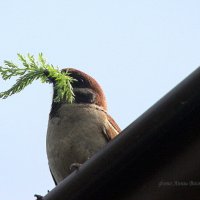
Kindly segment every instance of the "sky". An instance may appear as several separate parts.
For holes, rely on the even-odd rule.
[[[162,0],[117,0],[113,1],[105,0],[98,1],[94,0],[36,0],[32,1],[22,0],[8,0],[0,2],[0,66],[4,60],[11,60],[17,63],[17,53],[25,54],[30,53],[36,56],[42,51],[49,63],[56,65],[61,69],[67,67],[73,67],[88,73],[98,81],[106,94],[109,112],[122,129],[126,127],[193,71],[200,65],[200,55],[199,51],[200,43],[200,0]],[[46,134],[49,114],[52,98],[52,84],[41,84],[38,80],[21,92],[4,100],[0,99],[0,138],[0,157],[1,161],[0,168],[0,195],[2,199],[10,200],[33,199],[34,193],[43,195],[55,186],[49,172],[46,151]],[[4,91],[10,88],[15,82],[15,78],[4,82],[0,76],[0,91]]]

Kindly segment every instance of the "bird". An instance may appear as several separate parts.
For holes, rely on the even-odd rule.
[[[46,142],[46,147],[48,162],[51,174],[56,185],[57,185],[70,174],[74,171],[74,167],[78,167],[93,156],[97,152],[101,149],[111,140],[121,132],[120,128],[111,116],[107,113],[107,102],[103,90],[97,81],[89,75],[77,69],[71,68],[65,68],[61,71],[68,73],[75,81],[72,82],[72,86],[75,97],[74,101],[71,103],[66,102],[68,101],[56,102],[52,101],[48,124]],[[54,87],[53,96],[55,98],[56,92]]]

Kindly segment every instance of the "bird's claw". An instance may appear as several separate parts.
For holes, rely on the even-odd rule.
[[[79,170],[79,168],[80,168],[82,164],[78,163],[73,163],[69,166],[71,167],[69,168],[71,172],[76,171],[74,170]]]
[[[35,200],[43,200],[43,196],[35,194],[34,197],[38,198]]]

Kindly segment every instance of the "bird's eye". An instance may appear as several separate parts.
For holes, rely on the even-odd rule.
[[[84,77],[77,76],[79,77],[76,76],[73,78],[77,80],[73,82],[73,87],[78,88],[86,88],[87,86],[87,82]]]
[[[78,78],[78,82],[81,84],[84,84],[85,82],[83,78]]]

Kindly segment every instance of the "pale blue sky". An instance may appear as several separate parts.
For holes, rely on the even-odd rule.
[[[93,76],[102,86],[107,97],[109,112],[118,123],[122,129],[126,127],[167,92],[200,65],[200,55],[199,51],[200,43],[200,1],[196,0],[117,0],[113,1],[105,0],[98,1],[94,0],[36,0],[32,1],[22,0],[7,0],[0,3],[0,61],[1,65],[5,59],[16,61],[17,52],[24,54],[29,52],[35,55],[42,51],[50,63],[60,66],[60,68],[69,67],[77,68]],[[52,90],[51,85],[43,85],[37,81],[32,85],[27,87],[24,91],[5,100],[0,100],[0,106],[1,114],[0,119],[1,135],[0,146],[0,175],[1,179],[0,192],[1,199],[13,200],[32,199],[34,193],[44,194],[54,186],[49,170],[46,156],[45,141],[48,118],[51,104]],[[0,91],[7,90],[15,81],[4,82],[0,77]]]

